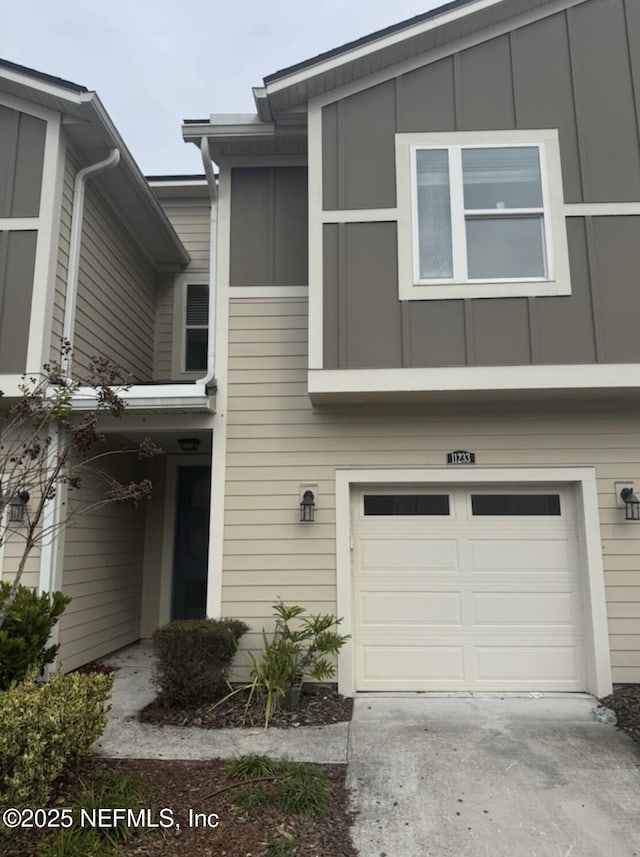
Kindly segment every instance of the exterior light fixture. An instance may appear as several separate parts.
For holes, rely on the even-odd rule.
[[[303,495],[300,504],[300,522],[314,522],[315,502],[314,493],[310,490],[306,490]]]
[[[187,438],[181,438],[177,441],[180,447],[183,452],[195,452],[199,449],[201,441],[197,438],[189,437]]]
[[[25,516],[26,506],[30,496],[26,489],[17,493],[9,503],[9,522],[22,522]]]
[[[620,496],[625,506],[625,520],[632,521],[640,521],[640,501],[634,493],[632,488],[626,487],[621,490]]]

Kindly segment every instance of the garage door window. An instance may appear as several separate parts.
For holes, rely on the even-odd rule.
[[[449,506],[449,495],[387,494],[383,495],[364,495],[364,516],[446,516],[450,515]]]
[[[472,506],[472,515],[477,516],[561,516],[560,498],[558,494],[473,494],[471,498]]]

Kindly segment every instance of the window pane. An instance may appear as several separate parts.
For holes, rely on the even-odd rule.
[[[207,329],[188,329],[186,332],[186,354],[185,367],[186,371],[206,371],[207,367],[207,359],[208,333]]]
[[[470,279],[546,277],[543,237],[543,216],[521,217],[466,218],[468,275]]]
[[[541,208],[543,203],[540,172],[539,151],[537,147],[502,147],[494,148],[462,149],[462,156],[465,209]]]
[[[449,495],[364,495],[364,514],[368,516],[441,515],[449,515]]]
[[[486,495],[472,495],[472,514],[478,516],[559,516],[561,512],[559,495],[547,495],[537,494],[529,495],[490,494]]]
[[[420,279],[449,278],[453,276],[448,150],[418,150],[416,154]]]

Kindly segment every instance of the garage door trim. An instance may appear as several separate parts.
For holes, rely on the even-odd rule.
[[[427,488],[431,485],[472,486],[476,484],[503,486],[512,483],[533,488],[541,483],[574,487],[577,510],[579,547],[586,578],[583,582],[585,598],[585,635],[587,690],[599,697],[611,692],[611,670],[597,495],[595,468],[474,468],[340,470],[336,470],[337,613],[343,618],[343,633],[353,634],[352,574],[351,567],[351,496],[353,490],[373,485],[393,485],[407,489],[414,485]],[[354,669],[355,647],[353,636],[340,653],[338,661],[339,692],[351,696],[355,691]]]

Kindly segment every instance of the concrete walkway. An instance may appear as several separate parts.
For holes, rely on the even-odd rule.
[[[104,734],[94,746],[94,751],[101,755],[119,758],[144,758],[198,760],[230,757],[247,753],[262,753],[276,757],[287,756],[294,760],[324,763],[347,763],[349,723],[340,723],[327,726],[284,730],[240,729],[211,730],[165,726],[159,727],[137,721],[137,712],[155,698],[155,694],[151,681],[153,658],[150,644],[144,641],[102,661],[117,668],[108,724]]]
[[[352,834],[361,857],[607,857],[640,857],[640,748],[616,728],[596,723],[590,714],[596,700],[582,695],[483,696],[443,697],[428,695],[397,697],[361,697],[356,699],[353,723],[285,730],[202,730],[194,728],[157,727],[137,722],[136,712],[155,696],[150,682],[151,650],[145,644],[124,651],[109,661],[118,667],[108,727],[94,749],[102,755],[127,758],[206,759],[256,752],[303,761],[348,763],[348,782],[358,814]]]

